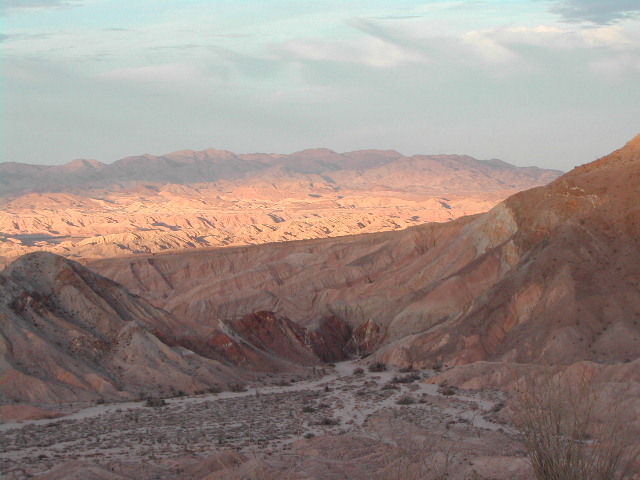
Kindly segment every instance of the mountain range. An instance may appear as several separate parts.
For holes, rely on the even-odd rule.
[[[88,160],[77,160],[62,166],[39,166],[10,163],[0,163],[0,249],[0,265],[29,252],[45,250],[73,258],[96,258],[120,255],[221,246],[255,244],[393,230],[432,221],[448,221],[461,216],[483,212],[516,191],[547,183],[559,175],[558,171],[516,167],[497,160],[481,161],[466,156],[446,155],[405,157],[394,151],[367,150],[340,154],[326,149],[307,150],[288,155],[270,154],[240,155],[211,149],[200,152],[183,151],[159,157],[147,155],[123,159],[108,165]]]
[[[454,480],[533,478],[521,441],[510,420],[518,405],[509,394],[525,379],[556,382],[558,399],[575,382],[590,382],[584,403],[591,426],[615,419],[630,453],[640,434],[640,134],[621,149],[537,187],[511,195],[485,213],[390,231],[272,243],[73,260],[41,250],[18,257],[0,273],[0,415],[10,422],[1,426],[8,453],[0,458],[2,472],[61,479],[217,478],[428,478],[443,471]],[[629,471],[640,471],[640,464],[632,460]],[[260,456],[252,448],[268,449]],[[49,419],[72,412],[68,418]]]
[[[85,398],[71,387],[102,395],[116,393],[111,386],[138,384],[151,391],[157,376],[149,365],[172,365],[170,373],[192,379],[181,387],[191,392],[235,375],[239,355],[208,348],[228,341],[234,349],[254,352],[244,367],[279,363],[265,362],[265,352],[290,363],[305,356],[311,364],[359,351],[388,364],[404,367],[465,366],[476,362],[572,364],[581,361],[624,363],[637,361],[640,350],[640,208],[640,135],[612,155],[578,168],[547,185],[512,196],[486,213],[439,224],[422,225],[400,231],[264,245],[103,259],[87,263],[93,273],[78,264],[49,254],[32,254],[17,260],[3,274],[3,392],[30,392],[19,397],[40,402],[55,397],[62,384],[68,397]],[[287,341],[271,341],[271,348],[252,334],[262,323],[275,332],[288,325]],[[173,360],[148,357],[150,350]],[[149,373],[148,381],[141,381],[140,368]],[[26,387],[32,379],[39,387]],[[118,366],[125,370],[112,377]],[[131,344],[131,331],[138,340]],[[86,360],[91,368],[78,365]]]

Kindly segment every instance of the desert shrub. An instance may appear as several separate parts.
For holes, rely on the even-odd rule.
[[[304,435],[305,440],[306,439],[310,439],[315,437],[315,434],[311,432],[309,432]]]
[[[392,382],[393,383],[400,383],[404,384],[411,383],[415,381],[420,379],[420,375],[417,373],[411,373],[407,375],[399,376],[397,375],[393,377]]]
[[[387,383],[381,387],[381,390],[399,390],[400,388],[399,386],[392,383]]]
[[[399,367],[398,372],[403,373],[408,373],[415,372],[412,365],[408,365],[410,366],[400,368]]]
[[[442,386],[436,391],[442,395],[447,396],[451,396],[456,394],[456,389],[452,387],[448,386]]]
[[[315,408],[314,407],[309,405],[306,405],[302,407],[302,412],[305,413],[313,413],[315,412]]]
[[[322,417],[318,423],[317,422],[318,425],[329,426],[334,426],[340,424],[340,420],[334,418],[328,417]]]
[[[586,374],[577,379],[571,378],[565,372],[555,376],[548,367],[539,378],[529,378],[518,382],[511,413],[512,420],[521,433],[537,480],[612,480],[624,478],[640,454],[640,445],[634,437],[628,411],[623,403],[623,395],[615,396],[613,401],[605,402]]]
[[[406,395],[404,396],[403,396],[396,401],[396,404],[401,405],[410,405],[415,403],[415,400],[410,396]]]
[[[103,398],[99,398],[95,400],[95,404],[100,405],[100,404],[104,404],[105,403],[105,399]]]
[[[144,406],[156,408],[165,406],[166,405],[166,401],[162,398],[158,398],[150,397],[149,399],[148,397]]]
[[[216,394],[221,392],[222,390],[221,386],[215,385],[210,387],[207,390],[209,393]]]
[[[381,372],[386,371],[386,366],[387,365],[382,362],[375,362],[371,364],[369,364],[368,369],[371,372]]]
[[[353,375],[359,376],[364,374],[365,373],[363,368],[359,367],[358,367],[353,370]]]
[[[232,383],[228,385],[230,391],[233,392],[246,392],[247,390],[246,386],[244,383],[240,382],[235,382],[237,383]]]

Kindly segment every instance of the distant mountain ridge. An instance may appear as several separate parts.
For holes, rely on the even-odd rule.
[[[482,161],[459,155],[417,155],[406,157],[393,150],[363,150],[340,154],[328,149],[311,149],[289,154],[236,154],[226,151],[210,149],[202,151],[184,150],[161,156],[145,155],[125,158],[108,165],[91,160],[76,160],[63,166],[40,166],[11,163],[0,164],[0,266],[23,254],[43,250],[74,258],[101,257],[211,247],[254,244],[396,230],[431,221],[444,222],[466,215],[483,213],[514,192],[552,182],[561,172],[533,167],[521,168],[496,160]]]
[[[231,181],[261,177],[297,177],[317,174],[330,183],[339,183],[340,177],[367,182],[366,171],[400,165],[404,162],[431,171],[434,175],[453,172],[466,169],[481,177],[491,178],[507,187],[516,188],[527,186],[532,182],[547,183],[557,176],[560,172],[534,167],[517,167],[498,160],[477,160],[469,156],[451,155],[417,155],[406,157],[393,150],[365,150],[349,152],[340,154],[328,149],[310,149],[290,154],[237,154],[223,150],[207,149],[202,151],[184,150],[158,156],[148,155],[132,156],[107,164],[92,160],[78,159],[64,165],[34,165],[11,162],[0,163],[0,196],[17,195],[33,192],[59,192],[80,189],[108,187],[115,184],[128,185],[139,182],[182,184],[217,182],[223,180]],[[331,178],[334,173],[338,174],[338,179]],[[348,175],[342,172],[353,172]]]

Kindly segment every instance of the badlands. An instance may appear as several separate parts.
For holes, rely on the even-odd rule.
[[[586,379],[597,394],[592,420],[607,423],[610,412],[622,406],[630,450],[640,443],[640,135],[615,152],[538,187],[512,195],[486,212],[432,224],[401,223],[392,231],[274,243],[116,256],[61,250],[66,256],[79,255],[80,263],[48,252],[34,251],[15,260],[0,275],[0,362],[1,470],[6,478],[81,479],[195,479],[252,478],[329,479],[534,479],[522,434],[513,425],[521,379],[554,379],[557,392],[570,391],[569,384]],[[17,174],[52,182],[45,188],[63,190],[79,178],[67,173],[26,172],[13,165]],[[441,159],[451,177],[476,178],[479,190],[493,181],[460,168],[461,157]],[[24,251],[61,249],[64,243],[27,246],[12,233],[6,241]],[[313,156],[299,156],[289,164],[307,174],[321,162]],[[513,177],[519,170],[496,163],[463,159],[474,168],[498,168]],[[81,164],[77,164],[89,189],[105,188]],[[597,448],[599,442],[584,431],[571,443]],[[5,198],[26,198],[17,179]],[[632,461],[623,478],[638,478],[640,463]],[[453,197],[436,197],[449,206]],[[174,181],[194,180],[185,173]]]
[[[447,221],[466,215],[484,212],[516,191],[547,183],[557,177],[561,172],[535,168],[519,168],[497,160],[479,161],[467,156],[445,155],[406,157],[394,151],[365,150],[339,154],[327,149],[306,150],[288,155],[268,154],[237,155],[230,152],[210,149],[201,152],[183,151],[157,157],[148,155],[126,158],[108,165],[88,160],[77,160],[62,166],[40,166],[0,162],[0,266],[25,253],[43,250],[74,258],[98,257],[234,245],[244,245],[394,230],[433,221]]]

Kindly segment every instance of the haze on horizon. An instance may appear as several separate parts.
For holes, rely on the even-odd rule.
[[[465,153],[480,159],[498,158],[520,166],[530,165],[567,170],[617,148],[637,133],[640,117],[640,6],[636,0],[571,0],[429,1],[399,0],[390,5],[380,0],[295,2],[164,0],[5,0],[1,9],[3,29],[0,39],[3,58],[2,161],[60,165],[76,158],[94,158],[105,163],[141,153],[162,154],[183,149],[221,148],[240,153],[260,151],[284,153],[322,146],[340,152],[373,148],[396,150],[403,154]]]

